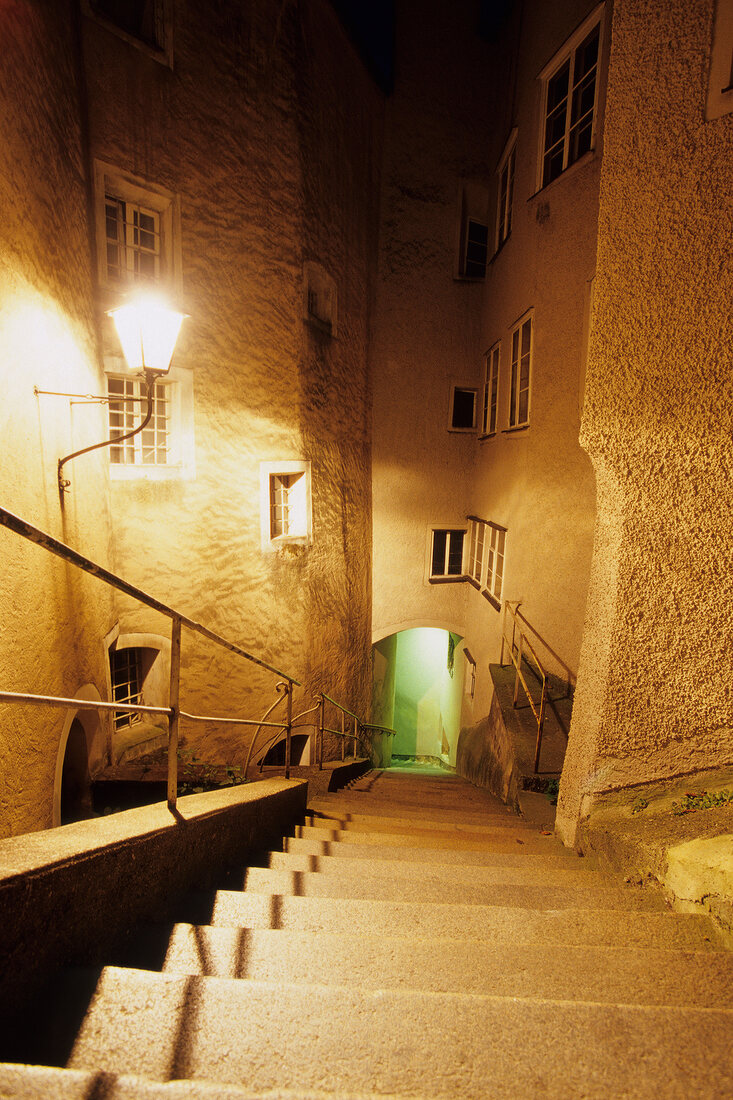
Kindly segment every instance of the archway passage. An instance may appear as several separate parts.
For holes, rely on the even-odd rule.
[[[459,658],[463,639],[448,630],[429,627],[416,627],[388,636],[373,645],[373,721],[396,730],[392,751],[392,760],[424,758],[454,765],[460,724],[465,661]]]
[[[268,750],[262,762],[262,766],[285,766],[286,742],[284,737]],[[303,758],[306,754],[306,747],[309,741],[309,735],[293,734],[291,738],[291,764],[295,766],[305,762]]]
[[[71,724],[66,745],[62,773],[60,801],[60,824],[64,824],[93,817],[87,741],[83,725],[77,717]]]

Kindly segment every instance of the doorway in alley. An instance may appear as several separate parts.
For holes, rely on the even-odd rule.
[[[418,627],[391,634],[373,645],[373,722],[396,729],[391,757],[427,758],[454,765],[461,722],[461,710],[465,662],[462,658],[462,638],[449,630],[432,627]]]

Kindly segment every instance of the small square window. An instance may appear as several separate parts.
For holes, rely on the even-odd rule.
[[[83,11],[94,18],[117,36],[147,53],[156,60],[172,66],[172,41],[170,7],[172,0],[81,0]]]
[[[264,462],[260,464],[260,488],[261,542],[263,551],[272,551],[288,545],[307,545],[312,539],[310,472],[310,463],[299,460],[286,460],[281,462]]]
[[[453,386],[451,393],[451,405],[450,428],[457,431],[473,431],[476,426],[476,401],[477,393],[475,389]]]
[[[451,577],[461,577],[463,573],[463,551],[465,535],[465,529],[433,529],[432,534],[430,578]]]

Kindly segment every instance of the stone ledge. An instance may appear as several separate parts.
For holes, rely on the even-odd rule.
[[[141,921],[164,920],[179,897],[194,887],[210,887],[224,868],[246,861],[248,853],[283,835],[294,820],[301,818],[306,809],[307,783],[295,780],[274,779],[180,798],[173,813],[164,802],[0,841],[0,924],[4,964],[0,978],[0,1014],[8,1018],[24,1003],[30,1000],[48,975],[65,964],[97,962],[124,932]]]

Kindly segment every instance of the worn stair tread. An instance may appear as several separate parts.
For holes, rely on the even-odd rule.
[[[733,1008],[733,954],[728,952],[690,951],[602,945],[588,946],[566,943],[549,950],[546,945],[519,943],[477,943],[460,938],[460,930],[454,930],[455,938],[421,938],[380,933],[360,934],[356,950],[351,939],[342,934],[221,928],[177,924],[173,928],[163,969],[168,972],[243,979],[343,985],[374,989],[383,988],[481,994],[566,1001],[583,1000],[613,1003]]]
[[[680,914],[659,910],[558,909],[554,910],[529,909],[512,906],[443,903],[427,905],[411,901],[386,901],[370,899],[294,897],[219,890],[216,895],[208,922],[214,926],[331,931],[357,935],[383,928],[393,934],[453,937],[458,929],[462,938],[479,940],[510,939],[529,942],[596,944],[612,943],[711,949],[720,946],[707,918],[698,914]]]
[[[365,855],[362,859],[342,859],[332,855],[288,852],[271,852],[266,861],[266,869],[336,875],[345,883],[353,878],[398,879],[404,882],[415,880],[422,882],[444,881],[456,883],[537,884],[558,886],[591,885],[606,887],[618,886],[621,880],[616,876],[582,866],[549,867],[545,865],[528,866],[516,863],[505,865],[443,864],[412,860],[407,856],[400,860],[382,860]]]
[[[485,837],[462,835],[431,834],[425,833],[419,836],[411,837],[407,834],[356,832],[348,830],[330,830],[318,828],[296,827],[294,831],[300,834],[292,839],[307,840],[315,845],[324,842],[340,842],[353,845],[370,845],[379,844],[385,847],[398,847],[413,846],[423,848],[464,850],[473,851],[510,851],[523,847],[529,851],[555,853],[562,851],[561,844],[550,834],[546,835],[537,830],[524,830],[510,831]]]
[[[283,843],[283,854],[324,856],[350,860],[372,859],[387,862],[408,860],[413,862],[471,866],[521,866],[582,868],[597,869],[594,859],[582,858],[574,851],[553,849],[550,854],[533,850],[528,851],[525,844],[503,844],[500,850],[484,845],[476,849],[447,847],[434,848],[421,845],[404,845],[386,846],[379,843],[354,844],[328,840],[323,841],[286,837]]]
[[[402,1095],[367,1092],[308,1090],[277,1087],[272,1089],[254,1091],[246,1086],[229,1085],[203,1080],[154,1081],[132,1074],[101,1073],[94,1070],[78,1070],[56,1067],[0,1063],[0,1099],[5,1100],[90,1100],[96,1098],[107,1100],[406,1100]]]
[[[249,867],[244,872],[243,891],[280,895],[340,898],[368,898],[388,900],[413,900],[426,904],[451,901],[464,904],[505,905],[543,909],[582,907],[621,909],[665,909],[666,903],[662,893],[649,887],[590,885],[543,885],[541,881],[523,883],[479,881],[477,876],[467,877],[466,881],[441,877],[431,865],[426,865],[428,869],[423,877],[404,882],[379,873],[350,877],[337,873],[274,870],[261,867]]]
[[[500,812],[490,809],[468,809],[464,803],[454,807],[432,804],[427,808],[424,800],[410,805],[387,800],[378,803],[369,798],[362,803],[330,802],[320,799],[307,802],[307,813],[315,817],[334,816],[340,818],[390,820],[411,823],[423,821],[448,827],[484,828],[499,827],[505,823],[522,824],[522,817],[506,808]],[[551,806],[549,817],[555,816]]]
[[[284,1084],[293,1089],[419,1093],[424,1082],[431,1097],[464,1098],[577,1095],[582,1097],[725,1095],[733,1093],[733,1011],[725,1009],[635,1006],[438,993],[350,990],[334,987],[196,977],[107,968],[103,973],[68,1063],[73,1068],[142,1073],[151,1079],[192,1078],[265,1089]]]
[[[538,829],[525,823],[517,815],[504,821],[489,822],[485,824],[471,823],[461,823],[433,820],[427,817],[416,818],[412,821],[402,818],[394,818],[371,816],[367,818],[349,817],[345,815],[323,816],[307,815],[304,823],[295,828],[313,830],[363,832],[375,834],[405,834],[417,837],[424,835],[434,835],[477,837],[481,838],[499,836],[508,831],[523,833],[536,833]]]

